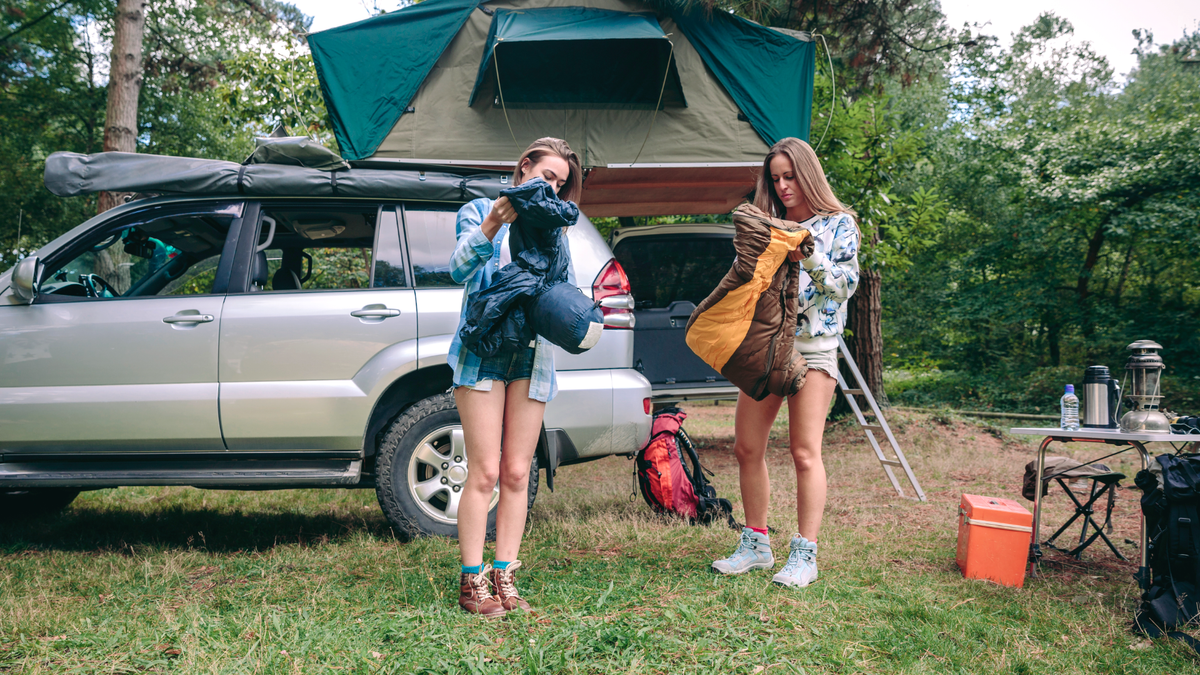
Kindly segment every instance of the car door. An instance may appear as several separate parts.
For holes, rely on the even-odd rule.
[[[654,230],[624,236],[614,244],[613,252],[628,276],[636,303],[634,337],[634,366],[650,381],[656,396],[669,396],[676,393],[731,386],[724,377],[692,352],[686,344],[686,327],[693,311],[718,285],[735,257],[732,241],[732,228],[704,225],[687,232]]]
[[[12,453],[72,453],[224,450],[218,416],[217,348],[225,282],[243,208],[239,201],[217,204],[163,205],[104,221],[74,241],[45,256],[41,290],[32,305],[0,305],[0,451],[10,458]]]
[[[239,251],[223,316],[219,362],[221,423],[229,450],[360,450],[372,405],[388,382],[414,367],[416,359],[416,303],[402,257],[397,209],[392,205],[326,202],[266,202],[250,206],[258,212],[258,226]]]

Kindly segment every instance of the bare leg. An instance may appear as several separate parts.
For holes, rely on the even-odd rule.
[[[462,386],[454,389],[455,400],[462,422],[468,460],[468,475],[459,504],[458,517],[459,546],[462,564],[466,566],[481,566],[486,535],[488,507],[500,473],[501,442],[506,398],[505,387],[499,382],[493,382],[492,391],[475,391]]]
[[[740,391],[735,416],[735,453],[739,466],[739,480],[746,526],[766,529],[769,503],[769,482],[765,456],[770,430],[783,401],[782,396],[770,395],[760,403]]]
[[[528,506],[528,488],[530,467],[540,434],[546,404],[528,397],[530,380],[518,380],[508,384],[505,404],[502,453],[500,459],[500,494],[497,514],[496,559],[510,562],[517,559],[525,525]]]
[[[808,371],[806,383],[798,392],[789,399],[789,425],[790,447],[795,466],[797,485],[797,512],[798,532],[810,541],[816,541],[826,501],[826,475],[821,454],[824,426],[836,385],[836,380],[824,372],[813,369]]]

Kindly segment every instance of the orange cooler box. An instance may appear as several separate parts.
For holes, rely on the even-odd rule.
[[[959,512],[960,518],[957,549],[957,563],[966,578],[990,580],[1007,586],[1022,587],[1029,553],[1032,529],[1032,514],[1017,501],[973,495],[962,494]]]

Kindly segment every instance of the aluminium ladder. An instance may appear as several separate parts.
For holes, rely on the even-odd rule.
[[[875,398],[867,386],[841,335],[838,335],[839,358],[844,359],[857,384],[857,388],[848,387],[839,368],[837,379],[838,386],[852,410],[859,425],[864,431],[877,459],[899,496],[907,497],[893,470],[896,467],[902,468],[919,501],[926,501],[925,495],[907,460],[880,410]],[[896,459],[891,459],[886,456],[876,435],[881,432],[894,452]],[[874,423],[866,418],[862,409],[856,401],[855,396],[861,396],[865,399],[874,418]]]

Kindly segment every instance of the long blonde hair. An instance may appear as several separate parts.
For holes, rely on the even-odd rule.
[[[559,197],[565,201],[570,201],[578,203],[582,193],[582,183],[583,179],[580,161],[577,155],[569,146],[566,141],[551,137],[543,137],[533,142],[522,154],[518,159],[513,176],[513,185],[519,185],[524,181],[525,177],[522,170],[522,166],[525,160],[529,158],[531,166],[536,164],[543,157],[551,154],[556,155],[566,161],[569,167],[569,174],[559,192]]]
[[[844,213],[856,216],[856,212],[841,202],[834,194],[828,183],[816,154],[808,143],[790,136],[779,141],[772,146],[764,159],[762,171],[757,180],[753,205],[774,217],[785,218],[787,209],[776,193],[771,176],[770,162],[778,155],[783,155],[790,160],[798,182],[806,200],[816,215],[827,216]]]

